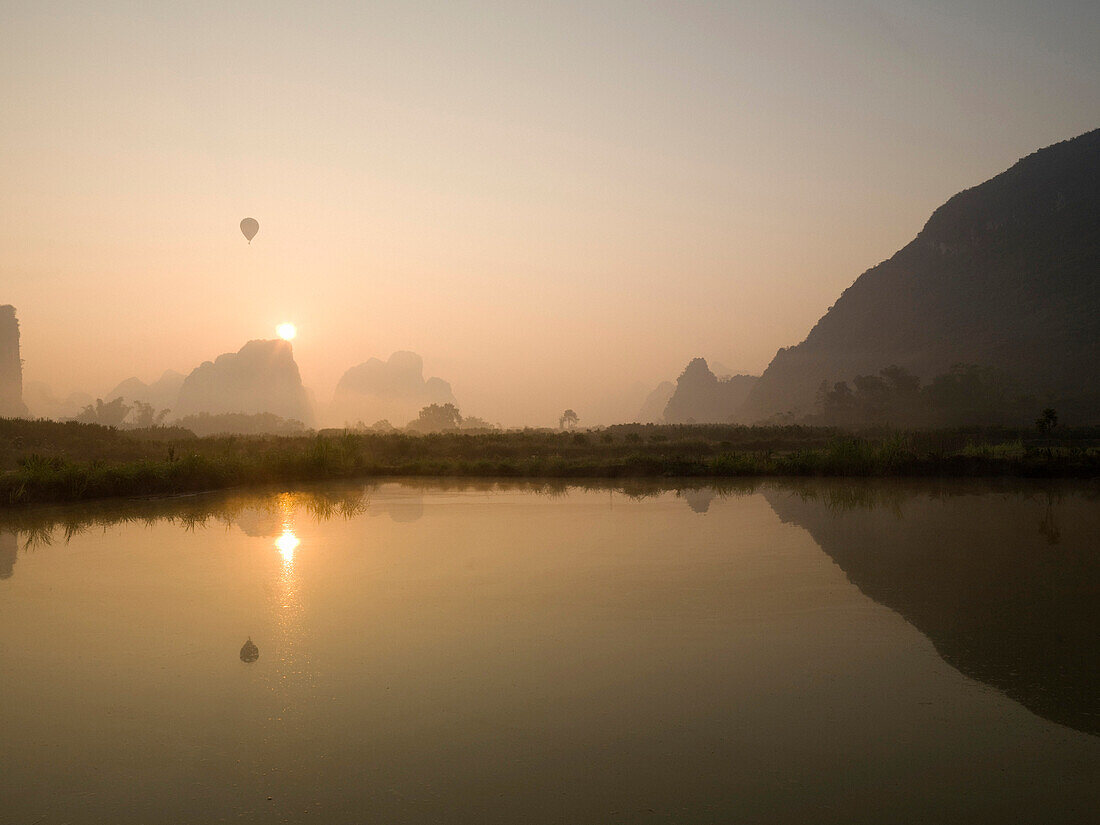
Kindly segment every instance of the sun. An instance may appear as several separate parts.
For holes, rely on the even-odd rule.
[[[283,339],[287,341],[294,339],[297,333],[297,330],[294,324],[287,322],[279,324],[276,328],[276,333]]]

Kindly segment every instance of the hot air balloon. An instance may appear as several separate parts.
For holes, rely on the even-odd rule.
[[[242,220],[240,224],[241,231],[249,243],[249,245],[251,241],[259,231],[259,224],[256,219],[249,217]]]

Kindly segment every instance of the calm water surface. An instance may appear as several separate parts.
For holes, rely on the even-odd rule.
[[[1100,808],[1100,489],[1093,485],[1039,487],[949,483],[768,483],[716,489],[598,488],[402,483],[118,504],[0,515],[0,823],[378,822],[684,823],[1085,822]],[[259,659],[242,662],[241,647],[251,637]]]

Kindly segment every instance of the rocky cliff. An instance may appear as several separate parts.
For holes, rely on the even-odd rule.
[[[639,411],[637,418],[638,423],[664,423],[664,412],[677,387],[675,383],[668,381],[663,381],[647,395]]]
[[[307,393],[302,384],[298,367],[294,359],[292,345],[284,340],[252,340],[236,353],[222,354],[214,362],[206,361],[190,373],[182,383],[173,413],[174,417],[200,413],[272,413],[281,417],[309,423],[312,417]]]
[[[158,380],[148,384],[135,377],[127,379],[119,384],[104,397],[107,402],[120,397],[128,402],[139,401],[150,404],[156,409],[175,409],[179,394],[185,380],[185,376],[173,370],[166,370]]]
[[[22,397],[22,363],[20,351],[20,339],[19,326],[14,307],[10,305],[2,305],[0,309],[0,417],[22,417],[27,415],[27,410]]]
[[[342,423],[352,424],[361,421],[369,425],[385,418],[398,427],[415,418],[422,408],[431,404],[457,404],[449,383],[437,377],[424,378],[422,357],[413,352],[397,351],[385,363],[376,357],[349,369],[341,377],[336,388],[333,406],[333,417]]]
[[[1056,405],[1066,421],[1093,422],[1100,420],[1100,129],[1033,153],[990,181],[956,195],[936,211],[916,238],[893,257],[864,273],[845,291],[799,345],[779,351],[751,393],[739,417],[750,422],[788,414],[797,417],[813,411],[820,382],[848,381],[857,375],[873,375],[888,365],[900,365],[926,381],[960,363],[1002,370],[1042,404]]]
[[[742,407],[757,378],[749,375],[736,375],[720,379],[710,370],[705,359],[696,357],[687,366],[677,381],[676,387],[664,410],[664,422],[672,424],[703,423],[729,423]]]

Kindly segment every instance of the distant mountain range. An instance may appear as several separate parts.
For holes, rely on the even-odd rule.
[[[283,419],[309,424],[313,420],[312,402],[308,392],[303,386],[291,344],[285,340],[251,340],[235,353],[224,353],[214,360],[202,363],[186,376],[173,370],[166,370],[155,382],[147,383],[136,377],[125,379],[104,396],[107,403],[120,398],[128,405],[138,402],[150,405],[155,411],[170,410],[169,422],[202,415],[227,416],[254,416],[265,414]],[[50,395],[45,387],[39,394],[42,411],[37,414],[48,414]],[[54,400],[52,406],[59,407],[60,403]]]
[[[206,361],[191,372],[181,384],[173,413],[180,416],[201,413],[272,413],[281,417],[309,423],[312,419],[311,404],[303,387],[291,344],[284,340],[251,340],[236,353],[221,354],[214,362]]]
[[[385,419],[395,426],[403,426],[416,417],[421,408],[433,404],[457,404],[450,383],[438,377],[424,378],[423,360],[419,354],[406,351],[395,352],[384,362],[377,358],[372,358],[347,370],[336,385],[331,416],[337,421],[351,425],[361,422],[370,425]]]
[[[670,381],[663,381],[647,395],[637,415],[637,422],[642,423],[664,423],[664,412],[667,405],[676,390],[676,384]]]
[[[1065,424],[1100,422],[1100,129],[1033,153],[993,179],[956,195],[935,211],[917,237],[888,260],[867,271],[845,290],[799,345],[780,350],[762,376],[729,375],[729,369],[699,358],[691,361],[675,385],[665,381],[650,394],[639,413],[640,421],[679,423],[797,421],[840,424],[894,423],[921,426],[969,422],[951,418],[960,411],[978,424],[1032,420],[1046,407],[1054,407]],[[151,384],[129,378],[106,395],[170,409],[172,418],[199,413],[267,413],[311,423],[314,407],[287,341],[251,341],[240,350],[199,366],[186,377],[169,370]],[[348,370],[338,384],[331,410],[341,421],[370,423],[384,417],[400,427],[428,403],[456,403],[448,382],[423,376],[423,362],[416,353],[397,352],[384,362],[373,358]],[[0,415],[72,415],[89,395],[55,399],[44,384],[23,385],[18,326],[13,306],[0,306]]]
[[[1091,423],[1100,420],[1100,130],[1096,130],[1033,153],[990,181],[960,193],[936,210],[916,238],[891,258],[864,273],[839,298],[799,345],[780,350],[749,394],[737,418],[749,422],[780,418],[796,419],[813,413],[820,385],[876,374],[887,366],[898,365],[926,381],[960,363],[998,370],[1035,398],[1035,406],[1055,405],[1066,420]]]
[[[169,421],[186,420],[200,429],[204,426],[241,426],[245,423],[269,427],[275,423],[233,421],[232,416],[269,414],[308,425],[315,421],[315,405],[307,389],[303,387],[291,344],[281,340],[252,340],[235,353],[225,353],[200,365],[186,376],[170,369],[150,385],[133,376],[120,383],[104,397],[107,402],[120,397],[128,403],[143,402],[157,410],[170,409]],[[449,383],[436,377],[424,379],[422,358],[414,352],[394,352],[386,362],[375,358],[348,369],[338,384],[331,410],[322,410],[331,417],[338,413],[341,421],[373,423],[384,418],[402,427],[426,405],[456,403]],[[214,415],[216,420],[195,423],[195,416]]]
[[[741,408],[758,376],[737,374],[720,363],[699,357],[691,360],[676,381],[663,381],[647,395],[636,417],[636,422],[661,424],[730,423]]]
[[[119,383],[98,402],[89,394],[74,394],[59,400],[46,385],[30,381],[25,388],[32,415],[66,419],[76,416],[86,407],[122,399],[124,408],[112,411],[120,416],[137,401],[151,406],[153,413],[168,411],[166,422],[182,422],[197,432],[241,431],[281,433],[314,424],[318,414],[311,393],[303,385],[291,343],[281,340],[251,340],[236,353],[225,353],[196,367],[187,376],[169,369],[149,384],[134,376]],[[400,428],[416,417],[422,407],[432,404],[457,404],[449,383],[437,377],[424,378],[422,358],[414,352],[398,351],[385,361],[373,358],[347,370],[337,386],[333,405],[322,408],[321,417],[340,415],[340,421],[373,423],[385,418]],[[19,413],[19,388],[18,327],[11,311],[6,330],[0,325],[0,344],[6,344],[3,353],[10,367],[6,389],[10,408]],[[124,424],[135,426],[136,414],[122,419]],[[0,322],[5,319],[0,306]]]
[[[183,374],[169,369],[164,372],[158,380],[148,384],[135,377],[127,379],[116,386],[103,399],[109,401],[120,397],[129,402],[138,401],[150,404],[157,409],[175,409],[180,391],[186,378]]]
[[[694,358],[680,376],[663,412],[663,422],[673,424],[712,423],[728,423],[742,406],[758,378],[750,375],[736,375],[720,378],[712,372],[704,358]]]

